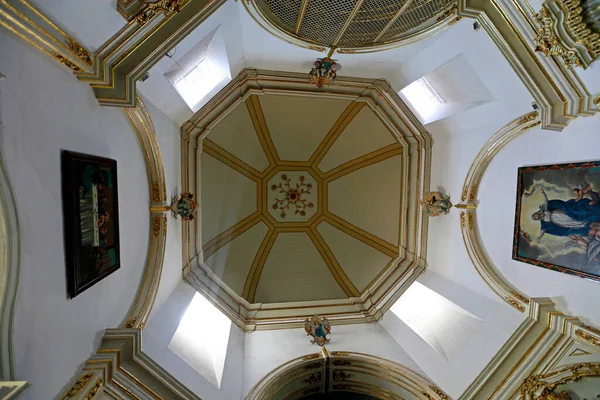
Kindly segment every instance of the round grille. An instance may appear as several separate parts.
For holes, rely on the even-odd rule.
[[[268,29],[289,41],[307,47],[321,46],[327,48],[334,47],[340,49],[372,48],[405,41],[412,41],[417,37],[435,33],[453,20],[456,13],[456,0],[247,0],[245,3],[252,14],[263,20],[266,24],[259,22]]]

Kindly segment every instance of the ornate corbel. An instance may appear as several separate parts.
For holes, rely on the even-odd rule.
[[[600,33],[594,31],[585,21],[582,14],[585,0],[547,0],[535,17],[539,27],[537,34],[534,40],[536,45],[535,50],[542,53],[546,56],[557,56],[569,67],[574,66],[586,68],[600,55]]]

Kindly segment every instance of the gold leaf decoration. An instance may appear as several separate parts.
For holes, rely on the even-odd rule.
[[[86,64],[91,66],[92,64],[92,60],[91,55],[89,52],[76,42],[71,39],[68,40],[68,45],[71,50],[74,54]]]
[[[81,68],[71,61],[62,55],[55,52],[54,56],[57,60],[75,72],[81,72],[82,70]]]
[[[62,400],[66,400],[74,398],[86,385],[92,378],[95,375],[92,373],[86,373],[86,374],[82,376],[76,381],[63,398]]]

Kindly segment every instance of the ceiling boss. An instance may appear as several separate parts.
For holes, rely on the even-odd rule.
[[[306,216],[306,209],[315,207],[313,203],[308,201],[307,196],[311,194],[312,184],[305,182],[305,178],[302,174],[297,178],[297,182],[293,184],[290,183],[292,179],[285,174],[281,175],[281,182],[277,185],[272,183],[271,190],[277,193],[277,197],[273,200],[275,201],[272,206],[274,210],[281,210],[280,218],[285,218],[288,210],[293,209],[294,214],[298,214],[302,216]]]

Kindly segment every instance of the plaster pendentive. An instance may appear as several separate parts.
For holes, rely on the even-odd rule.
[[[378,319],[421,272],[425,264],[427,223],[419,205],[421,193],[428,190],[431,140],[424,128],[385,81],[341,78],[323,90],[309,83],[304,74],[250,70],[244,71],[182,127],[183,190],[200,194],[199,218],[184,229],[183,245],[186,281],[202,293],[244,330],[300,326],[306,318],[316,314],[325,315],[333,323],[366,322]]]

